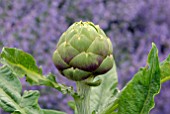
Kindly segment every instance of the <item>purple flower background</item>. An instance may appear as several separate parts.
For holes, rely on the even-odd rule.
[[[147,55],[151,47],[151,43],[155,42],[159,50],[159,55],[161,62],[170,52],[170,0],[14,0],[0,0],[0,51],[3,46],[16,47],[21,49],[33,55],[38,63],[43,69],[44,74],[51,72],[60,75],[53,64],[51,57],[60,36],[70,25],[76,21],[91,21],[100,26],[112,40],[117,69],[119,76],[119,87],[120,89],[130,80],[140,67],[146,64]],[[64,95],[53,89],[42,86],[43,87],[36,87],[38,86],[30,87],[22,78],[23,88],[26,89],[40,89],[41,95],[39,102],[42,108],[47,108],[65,111],[69,114],[73,113],[70,108],[66,105],[69,100],[71,100],[71,97]],[[155,97],[156,104],[155,107],[150,114],[170,114],[170,82],[167,82],[162,85],[161,93]],[[58,76],[57,80],[68,85],[76,85],[62,76]]]

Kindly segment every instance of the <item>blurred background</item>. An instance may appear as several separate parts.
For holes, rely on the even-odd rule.
[[[43,68],[44,75],[50,72],[57,74],[59,74],[52,62],[52,54],[55,49],[58,40],[61,34],[73,23],[80,20],[87,21],[91,21],[99,25],[106,33],[112,41],[119,79],[119,87],[120,89],[130,80],[140,67],[146,64],[147,55],[151,47],[151,43],[155,42],[159,50],[159,55],[161,62],[170,52],[170,0],[14,0],[0,0],[0,51],[3,46],[16,47],[21,49],[31,54],[35,57],[37,64]],[[31,87],[22,79],[23,89],[40,89],[41,95],[39,102],[42,108],[55,109],[65,111],[69,114],[73,113],[67,105],[67,101],[72,99],[71,97],[64,95],[53,89],[42,86],[40,87],[35,86]],[[163,83],[161,93],[155,97],[156,103],[155,107],[150,114],[170,114],[170,82]],[[58,76],[57,81],[74,86],[74,83],[61,76]],[[0,114],[9,114],[2,111]]]

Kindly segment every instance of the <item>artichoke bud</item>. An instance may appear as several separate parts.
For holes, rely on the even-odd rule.
[[[54,53],[53,54],[53,61],[55,65],[61,73],[63,75],[69,79],[76,81],[79,81],[84,80],[91,76],[95,76],[106,73],[108,71],[112,68],[113,64],[113,58],[112,53],[113,49],[112,48],[112,44],[110,40],[103,31],[98,25],[95,25],[91,22],[84,22],[80,21],[75,23],[68,28],[61,36],[57,45],[57,47]]]

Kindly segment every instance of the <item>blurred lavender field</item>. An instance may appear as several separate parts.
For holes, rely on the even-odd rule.
[[[100,26],[112,40],[113,44],[114,54],[117,65],[117,69],[119,76],[119,87],[120,89],[130,80],[140,67],[146,64],[147,55],[151,47],[151,42],[155,42],[159,50],[159,56],[162,61],[170,52],[170,0],[14,0],[0,0],[0,51],[3,46],[16,47],[22,49],[35,57],[38,65],[42,66],[45,75],[49,72],[59,75],[59,74],[52,62],[51,56],[56,46],[56,44],[60,36],[67,28],[69,26],[76,21],[91,21]],[[72,114],[71,109],[66,105],[67,101],[71,99],[68,95],[63,95],[55,90],[44,87],[31,87],[22,80],[24,89],[39,89],[41,93],[41,97],[39,101],[41,105],[41,107],[66,111],[68,114]],[[156,98],[156,106],[151,112],[151,114],[170,114],[170,82],[166,82],[162,87],[161,93]],[[65,84],[74,85],[74,83],[58,75],[58,81]],[[1,114],[5,114],[4,112],[0,113]]]

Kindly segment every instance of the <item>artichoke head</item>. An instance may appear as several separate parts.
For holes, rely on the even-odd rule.
[[[103,31],[98,25],[95,25],[91,22],[85,22],[79,21],[81,22],[76,22],[67,29],[61,36],[57,45],[57,47],[53,54],[53,61],[55,65],[61,73],[63,75],[69,79],[76,81],[79,81],[84,80],[91,76],[95,76],[106,73],[108,71],[112,68],[113,64],[113,60],[112,51],[113,51],[112,44],[110,40]]]

